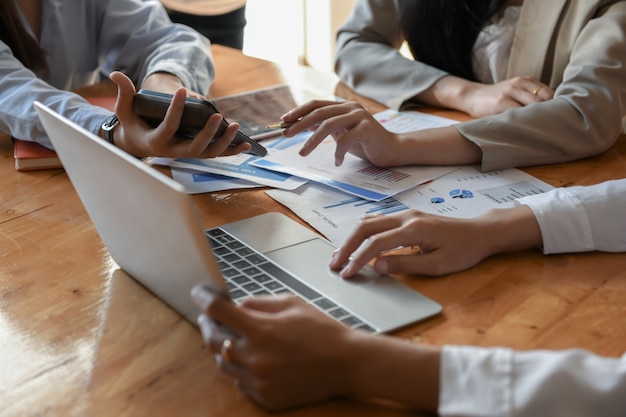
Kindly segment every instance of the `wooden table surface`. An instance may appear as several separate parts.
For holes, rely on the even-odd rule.
[[[120,270],[109,256],[62,169],[16,173],[12,154],[13,146],[8,138],[0,138],[0,416],[263,416],[267,414],[239,393],[230,379],[220,375],[209,352],[203,349],[199,331]],[[544,256],[537,250],[494,256],[468,271],[437,278],[402,276],[396,277],[443,305],[443,314],[394,334],[417,342],[511,346],[518,349],[582,347],[603,355],[621,355],[626,349],[626,254],[588,254]],[[218,75],[211,92],[213,98],[289,81],[295,94],[333,96],[337,79],[303,68],[283,68],[268,62],[248,57],[228,48],[214,47]],[[529,173],[555,186],[584,185],[626,176],[626,138],[622,137],[612,149],[600,156],[576,162],[525,169]],[[196,195],[195,200],[207,227],[271,211],[295,216],[265,195],[263,190],[238,190]],[[416,414],[384,405],[346,401],[336,401],[280,414],[287,416],[396,416]],[[343,85],[337,85],[336,93],[351,98],[359,98]],[[371,111],[382,109],[379,104],[367,102]],[[458,117],[455,113],[440,111],[441,116]]]

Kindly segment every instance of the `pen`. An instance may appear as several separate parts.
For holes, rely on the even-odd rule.
[[[271,129],[276,129],[283,128],[281,129],[287,128],[293,125],[296,122],[275,122],[277,123],[273,123],[266,126],[266,128]]]

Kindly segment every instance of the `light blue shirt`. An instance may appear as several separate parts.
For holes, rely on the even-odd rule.
[[[84,99],[69,91],[95,83],[115,70],[123,71],[137,86],[149,75],[155,72],[167,72],[176,75],[186,88],[206,95],[214,75],[214,68],[207,39],[185,26],[172,24],[160,2],[136,0],[43,0],[42,25],[40,43],[47,54],[48,73],[40,79],[17,60],[4,42],[0,42],[0,131],[22,140],[31,140],[52,147],[32,105],[37,100],[92,132],[98,133],[104,120],[112,112],[87,103]],[[27,28],[26,18],[21,18]]]

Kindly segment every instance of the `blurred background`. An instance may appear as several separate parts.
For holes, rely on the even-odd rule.
[[[354,6],[356,0],[248,0],[246,11],[247,25],[244,34],[244,46],[243,50],[245,54],[285,64],[305,64],[322,71],[333,71],[333,58],[335,50],[335,34],[337,29],[344,21]]]

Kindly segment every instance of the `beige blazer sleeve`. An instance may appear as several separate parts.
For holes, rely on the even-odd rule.
[[[462,135],[478,145],[483,152],[482,169],[486,170],[569,161],[601,153],[611,146],[621,134],[622,120],[626,112],[626,1],[591,0],[525,0],[511,54],[508,77],[531,75],[556,89],[555,99],[456,125]],[[399,108],[402,103],[429,87],[445,73],[434,68],[402,57],[396,50],[402,39],[397,19],[399,0],[359,0],[352,15],[338,33],[337,71],[342,80],[357,91],[393,108]]]

